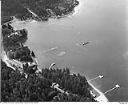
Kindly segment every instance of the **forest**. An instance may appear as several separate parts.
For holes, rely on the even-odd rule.
[[[33,70],[29,70],[31,71],[29,72],[26,72],[28,74],[28,78],[25,78],[25,72],[22,75],[18,70],[15,71],[7,66],[2,60],[1,63],[1,73],[2,77],[1,84],[1,93],[2,91],[1,100],[3,102],[45,102],[50,101],[55,102],[59,101],[60,102],[95,102],[94,98],[91,95],[89,89],[90,89],[85,77],[80,75],[81,74],[76,75],[76,74],[71,75],[69,69],[66,68],[62,70],[63,69],[55,69],[49,70],[46,68],[42,69],[42,73],[41,73],[38,75],[37,76],[35,72],[31,72]],[[58,91],[55,89],[51,88],[52,82],[55,82],[59,84],[62,89],[69,92],[69,95],[67,95]]]
[[[26,43],[28,33],[26,29],[18,30],[14,30],[12,26],[9,24],[3,24],[2,27],[2,43],[4,50],[7,54],[10,60],[11,59],[16,59],[20,61],[28,61],[32,62],[32,57],[31,59],[30,52],[31,52],[29,48],[26,46],[24,46],[25,41]]]
[[[49,17],[54,16],[62,16],[63,13],[64,15],[68,14],[73,11],[75,6],[79,4],[80,3],[76,0],[0,0],[2,1],[2,5],[1,7],[2,13],[1,13],[3,20],[2,18],[2,23],[6,22],[5,21],[5,17],[7,21],[12,19],[11,16],[15,16],[17,18],[23,20],[30,19],[32,19],[30,18],[35,19],[39,21],[40,20],[44,20],[44,21],[48,20]],[[26,9],[28,8],[36,14],[39,16],[37,17],[33,17],[31,13]]]

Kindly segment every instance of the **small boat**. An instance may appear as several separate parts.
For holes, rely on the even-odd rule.
[[[83,45],[84,46],[90,43],[91,42],[83,42],[82,46]]]

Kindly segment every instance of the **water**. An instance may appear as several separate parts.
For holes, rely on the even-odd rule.
[[[57,67],[61,68],[66,67],[71,68],[71,72],[79,73],[86,76],[89,79],[93,78],[99,75],[104,75],[103,79],[96,80],[92,82],[95,86],[103,92],[113,87],[118,84],[122,87],[106,94],[106,95],[110,101],[128,101],[128,42],[128,35],[127,37],[128,28],[127,26],[128,20],[127,16],[128,4],[127,0],[80,0],[80,5],[76,8],[76,12],[71,16],[66,17],[58,20],[56,19],[51,19],[47,22],[25,22],[27,23],[14,22],[13,25],[19,27],[24,27],[28,29],[29,35],[28,40],[26,44],[35,52],[39,61],[41,67],[49,67],[51,63],[55,62]],[[78,44],[87,41],[91,42],[86,46],[82,46]],[[47,50],[53,48],[54,49],[49,51]]]

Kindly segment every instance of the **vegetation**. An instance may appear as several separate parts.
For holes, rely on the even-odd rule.
[[[14,16],[19,19],[24,20],[32,18],[40,20],[47,20],[49,17],[54,16],[62,16],[64,13],[64,15],[68,14],[73,11],[74,7],[80,3],[76,0],[1,0],[2,2],[2,8],[1,6],[2,12],[2,21],[3,19],[2,23],[5,22],[5,18],[7,18],[7,20],[10,20],[10,16]],[[32,14],[32,13],[29,12],[27,8],[28,8],[36,14],[38,15],[38,17],[34,17]]]
[[[30,49],[26,46],[24,46],[25,41],[26,43],[27,37],[27,30],[24,29],[20,30],[13,30],[13,27],[9,24],[5,24],[3,25],[2,26],[2,34],[3,42],[2,40],[4,50],[5,50],[10,60],[11,59],[16,59],[20,61],[32,62],[33,60],[32,61],[31,53]]]
[[[1,101],[6,102],[30,102],[35,101],[33,102],[44,101],[54,101],[52,102],[61,101],[67,101],[65,102],[74,101],[86,101],[84,102],[91,101],[95,101],[91,95],[90,94],[88,88],[89,86],[85,78],[85,77],[82,76],[78,74],[79,75],[71,75],[69,71],[69,69],[62,69],[64,70],[58,69],[50,70],[46,69],[42,69],[42,74],[41,72],[40,76],[35,74],[37,73],[33,72],[34,73],[26,72],[22,73],[22,74],[17,70],[15,71],[7,66],[2,60],[1,63],[1,73],[2,77],[1,84],[2,84],[1,89],[2,94],[1,95]],[[55,89],[51,88],[51,86],[53,82],[56,82],[60,84],[60,87],[64,90],[69,92],[69,95],[67,95],[63,93],[61,93]],[[24,73],[28,73],[29,74],[27,78],[25,78],[25,74]],[[82,90],[80,90],[81,88]],[[58,82],[57,81],[58,79]],[[83,94],[82,92],[83,91]]]
[[[13,27],[9,24],[5,24],[3,25],[2,26],[2,32],[3,44],[4,48],[7,48],[4,50],[7,50],[12,46],[16,47],[18,44],[20,47],[20,44],[24,44],[26,42],[27,38],[27,30],[24,29],[20,30],[15,30],[17,31],[13,30]]]
[[[22,66],[20,69],[13,64],[12,66],[14,66],[15,70],[7,66],[6,63],[1,60],[1,76],[2,74],[1,83],[1,101],[4,102],[35,102],[50,101],[54,102],[59,101],[64,102],[62,101],[68,102],[77,101],[89,102],[89,101],[93,102],[95,101],[93,97],[90,93],[90,87],[85,77],[80,75],[81,74],[75,74],[71,75],[69,70],[68,68],[62,69],[51,69],[43,68],[40,73],[39,71],[37,74],[38,67],[37,66],[39,65],[29,65],[29,64],[34,62],[33,59],[35,56],[34,52],[30,50],[27,46],[24,45],[27,39],[28,32],[24,29],[20,30],[14,30],[12,26],[8,23],[12,20],[12,16],[14,16],[22,20],[26,20],[28,18],[35,18],[43,20],[44,18],[45,20],[49,17],[54,16],[60,16],[65,15],[71,12],[78,3],[76,0],[2,0],[2,42],[4,50],[10,61],[12,59],[20,61],[23,65],[23,69]],[[59,84],[60,88],[66,92],[63,93],[52,87],[53,82]],[[33,17],[28,8],[38,15],[38,17]],[[68,94],[65,93],[68,92]]]
[[[2,25],[2,35],[3,39],[2,41],[4,49],[6,53],[10,60],[13,59],[17,60],[22,62],[22,61],[26,62],[23,66],[22,74],[17,66],[15,71],[7,66],[2,60],[1,63],[1,73],[2,77],[1,84],[1,89],[2,93],[1,97],[1,101],[8,102],[27,102],[32,101],[36,102],[41,101],[52,101],[54,102],[59,101],[63,101],[67,102],[71,101],[82,101],[86,102],[91,101],[91,102],[95,101],[93,97],[90,93],[90,87],[85,77],[80,75],[81,74],[76,75],[76,74],[71,75],[69,70],[68,68],[62,69],[50,69],[50,70],[46,68],[42,69],[41,72],[37,73],[38,68],[37,65],[29,65],[28,62],[33,62],[32,58],[36,58],[34,52],[30,50],[27,46],[24,46],[24,44],[27,39],[27,32],[25,29],[19,30],[14,30],[12,26],[10,24],[6,24]],[[68,96],[66,93],[62,93],[56,89],[51,87],[53,82],[59,84],[60,88],[65,91],[69,92]]]

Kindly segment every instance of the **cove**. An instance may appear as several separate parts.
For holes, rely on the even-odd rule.
[[[127,26],[126,9],[127,5],[126,0],[121,0],[123,1],[117,0],[80,0],[80,3],[78,7],[76,7],[75,13],[69,16],[59,19],[51,19],[47,22],[40,22],[34,21],[30,22],[26,22],[14,21],[13,26],[21,28],[22,26],[28,30],[28,39],[26,43],[35,53],[39,61],[40,67],[49,67],[50,64],[54,62],[56,63],[56,67],[61,68],[67,67],[71,69],[72,72],[79,73],[85,75],[89,79],[97,76],[101,74],[104,75],[104,79],[93,81],[92,82],[95,86],[103,92],[113,87],[114,85],[118,84],[122,87],[107,94],[106,95],[110,101],[127,101],[128,93],[127,91],[128,87],[128,53],[127,55],[128,49],[128,40],[127,33],[128,31]],[[79,46],[79,44],[87,41],[91,42],[86,46]],[[53,48],[55,50],[46,51]]]

